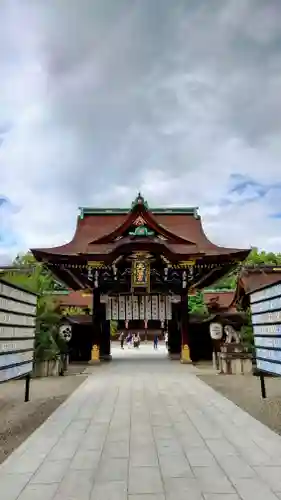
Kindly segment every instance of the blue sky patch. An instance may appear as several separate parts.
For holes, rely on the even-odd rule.
[[[8,202],[6,198],[1,196],[0,197],[0,209],[4,204],[5,206]]]
[[[238,182],[229,190],[229,193],[237,193],[242,195],[246,190],[250,188],[254,192],[256,192],[257,197],[261,197],[265,196],[265,195],[271,187],[270,185],[264,185],[257,182],[251,179],[247,178],[242,178],[242,176],[241,175],[239,180],[237,179]]]
[[[272,219],[281,219],[281,212],[276,212],[278,213],[273,213],[268,216]]]

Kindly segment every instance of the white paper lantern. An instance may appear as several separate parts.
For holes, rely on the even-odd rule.
[[[210,335],[213,340],[218,340],[222,339],[223,333],[223,329],[221,324],[219,323],[211,323],[210,326]]]
[[[64,324],[66,325],[61,325],[59,330],[59,334],[61,338],[62,338],[67,342],[69,342],[71,340],[72,334],[72,327],[68,324]]]

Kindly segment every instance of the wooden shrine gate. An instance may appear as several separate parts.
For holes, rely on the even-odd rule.
[[[182,362],[189,362],[189,320],[187,299],[189,294],[208,287],[228,273],[247,257],[251,249],[230,249],[218,246],[210,242],[206,236],[196,207],[150,208],[140,192],[129,208],[81,208],[77,223],[76,231],[72,241],[59,247],[32,250],[35,257],[51,269],[58,278],[73,290],[90,290],[93,295],[92,322],[92,362],[98,362],[106,356],[110,359],[110,318],[129,320],[136,318],[148,321],[150,317],[168,322],[169,336],[173,339],[179,339],[169,351],[181,357]],[[173,304],[170,296],[180,296],[180,304]],[[106,295],[110,298],[105,305],[102,301]]]

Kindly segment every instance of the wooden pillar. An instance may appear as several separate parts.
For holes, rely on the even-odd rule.
[[[90,363],[95,364],[100,363],[100,352],[101,330],[101,305],[100,288],[96,286],[93,290],[93,302],[92,323],[93,327],[92,332],[92,343],[91,358]]]
[[[181,355],[181,339],[180,316],[180,304],[172,304],[172,320],[169,321],[169,354],[171,359],[180,359]]]
[[[105,313],[105,308],[103,308],[102,329],[101,333],[100,352],[100,359],[103,361],[111,361],[112,358],[111,353],[111,329],[110,320],[106,320]]]
[[[186,288],[182,291],[181,298],[181,363],[190,363],[191,361],[190,354],[189,331],[188,332],[189,324],[188,301],[188,288]]]

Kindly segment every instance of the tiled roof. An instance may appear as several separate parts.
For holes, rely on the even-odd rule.
[[[215,291],[204,291],[203,293],[204,301],[207,307],[210,308],[213,306],[215,306],[220,310],[231,312],[236,312],[236,308],[234,303],[235,295],[235,290],[225,291],[213,290]]]
[[[82,219],[78,218],[76,230],[72,241],[64,245],[57,247],[34,250],[35,254],[39,252],[57,255],[76,255],[80,253],[86,253],[91,248],[96,253],[103,253],[109,245],[100,244],[95,242],[104,236],[117,230],[126,221],[129,214],[115,214],[113,215],[87,215]],[[241,260],[244,259],[248,251],[221,247],[211,242],[207,237],[203,228],[201,218],[190,214],[160,214],[156,213],[152,215],[159,227],[165,229],[179,238],[186,240],[187,245],[194,244],[200,251],[210,255],[231,254],[231,253],[238,254],[241,252]],[[173,249],[180,251],[180,245],[176,244]],[[183,247],[186,246],[183,242]]]
[[[238,282],[236,293],[238,296],[242,294],[247,295],[251,293],[268,285],[272,285],[278,282],[281,282],[281,267],[275,266],[259,266],[254,268],[248,267],[244,267],[241,272],[239,277]]]

